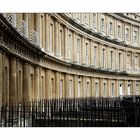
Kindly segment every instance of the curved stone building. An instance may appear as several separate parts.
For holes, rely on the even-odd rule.
[[[0,15],[0,106],[6,103],[10,104],[14,102],[30,101],[33,99],[60,98],[69,98],[88,97],[92,96],[99,97],[113,97],[127,95],[136,95],[140,94],[140,14],[120,13],[62,13],[22,13],[4,13]]]

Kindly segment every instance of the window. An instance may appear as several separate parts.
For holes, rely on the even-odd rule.
[[[113,67],[113,51],[110,51],[110,58],[111,66],[111,70]]]
[[[70,80],[70,84],[69,93],[69,97],[72,97],[73,93],[73,85],[72,80]]]
[[[30,91],[32,96],[34,95],[34,77],[32,73],[30,78],[30,89],[32,90]],[[42,77],[41,77],[41,82],[42,82]],[[42,83],[41,84],[43,86]],[[42,88],[42,87],[41,87]],[[42,90],[43,90],[43,89]]]
[[[106,83],[103,83],[103,97],[106,97]]]
[[[121,70],[121,53],[119,53],[119,70]]]
[[[130,63],[131,65],[131,59],[130,54],[127,54],[127,66],[128,70],[131,66]]]
[[[94,64],[96,67],[97,57],[97,47],[94,47]]]
[[[139,86],[140,85],[136,84],[136,95],[140,94],[139,93]]]
[[[1,30],[0,33],[0,41],[3,41],[3,35]]]
[[[72,13],[68,13],[69,17],[72,17]]]
[[[114,90],[115,92],[114,87],[114,83],[112,83],[112,97],[114,97]]]
[[[62,44],[63,40],[62,42],[63,37],[62,34],[62,30],[60,30],[60,40],[59,38],[60,43],[59,41],[60,47],[60,56],[63,56],[63,45]]]
[[[84,19],[86,27],[88,23],[87,22],[87,14],[84,14]]]
[[[77,19],[80,20],[80,13],[77,13]]]
[[[100,27],[101,25],[100,29],[101,27],[101,32],[104,32],[104,23],[105,25],[104,20],[102,17],[101,20]]]
[[[131,86],[132,85],[128,84],[128,95],[131,95]]]
[[[121,38],[121,27],[122,26],[118,25],[118,36],[117,34],[118,38]]]
[[[138,56],[135,56],[134,60],[135,68],[136,70],[138,67]]]
[[[21,71],[19,71],[18,76],[18,83],[17,83],[19,88],[18,91],[19,96],[19,100],[17,101],[21,101],[22,96],[21,98],[22,94],[22,76]],[[5,74],[6,80],[5,85],[7,85],[7,79],[8,75],[7,71],[7,67],[5,67],[5,72],[6,76]],[[8,95],[7,90],[7,88],[5,88],[6,90],[6,97]],[[30,83],[33,85],[31,87],[35,86],[33,84],[35,83],[32,81],[34,83]],[[32,78],[34,77],[32,77],[31,76],[31,80],[35,80],[33,79]],[[34,97],[33,97],[34,99],[36,98]]]
[[[79,23],[80,19],[80,13],[75,14],[77,15],[77,20]]]
[[[44,44],[43,44],[44,42],[43,42],[43,35],[44,35],[44,32],[43,32],[44,31],[44,16],[41,14],[40,28],[41,28],[41,35],[42,37],[41,37],[41,46],[42,46],[42,48],[44,48]],[[51,40],[51,36],[50,36],[50,40]],[[52,25],[50,25],[51,27]],[[50,35],[52,34],[50,33]],[[52,28],[50,27],[50,28]],[[51,30],[51,29],[50,29]]]
[[[93,28],[96,28],[96,15],[97,14],[93,13]]]
[[[87,82],[86,87],[86,94],[88,98],[89,95],[89,82]]]
[[[80,58],[81,50],[81,46],[80,39],[77,39],[77,61],[80,62]]]
[[[54,80],[55,79],[51,78],[51,86],[50,90],[51,88],[51,93],[50,97],[51,99],[54,92]]]
[[[129,41],[129,29],[127,27],[126,30],[125,37],[126,41]]]
[[[71,49],[72,45],[71,47],[72,43],[72,38],[71,34],[69,34],[69,38],[68,49],[68,57],[70,60],[71,56]]]
[[[98,97],[98,83],[95,83],[95,96]]]
[[[119,89],[120,96],[124,95],[123,94],[123,90],[122,86],[124,85],[120,84]]]
[[[78,81],[78,97],[80,97],[80,96],[81,92],[80,94],[81,90],[81,81]]]
[[[53,24],[50,24],[50,48],[51,52],[54,52],[54,46],[53,42],[54,36],[54,31],[53,33],[54,29]]]
[[[89,51],[88,53],[88,43],[86,43],[86,60],[87,66],[89,62],[88,59],[89,56],[88,55]]]
[[[63,96],[63,80],[60,80],[60,98],[64,97]]]
[[[113,31],[113,26],[112,22],[109,22],[109,34],[112,35]]]
[[[134,31],[133,34],[133,39],[134,43],[137,43],[137,31]]]
[[[105,49],[103,49],[102,59],[103,63],[103,68],[105,68]]]
[[[84,17],[85,19],[85,24],[87,21],[87,15],[85,13]]]

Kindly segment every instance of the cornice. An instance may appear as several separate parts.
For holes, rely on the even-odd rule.
[[[140,21],[134,19],[130,17],[128,17],[124,15],[121,13],[116,13],[114,14],[110,14],[113,15],[117,15],[121,17],[125,20],[127,19],[127,23],[128,22],[135,25],[140,26]]]

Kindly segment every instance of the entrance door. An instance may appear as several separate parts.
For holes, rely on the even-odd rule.
[[[119,91],[121,97],[123,94],[122,84],[120,84]]]
[[[131,86],[132,85],[128,84],[128,95],[131,95]]]

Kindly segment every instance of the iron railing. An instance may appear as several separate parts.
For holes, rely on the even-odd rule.
[[[39,46],[39,35],[36,31],[32,30],[31,30],[29,35],[29,39],[31,43],[37,46]]]
[[[1,107],[1,126],[4,127],[14,127],[12,126],[21,127],[75,127],[128,127],[139,127],[140,125],[140,96],[127,96],[129,97],[111,98],[89,98],[67,99],[54,99],[48,100],[50,99],[42,100],[35,100],[31,102],[21,103],[17,104],[13,104],[9,106],[5,105]]]
[[[17,29],[20,34],[21,35],[26,38],[28,37],[28,26],[27,22],[26,22],[23,20],[19,20],[18,23],[18,29]]]
[[[16,14],[14,13],[5,13],[7,14],[3,14],[3,15],[10,24],[15,28],[16,28]]]

